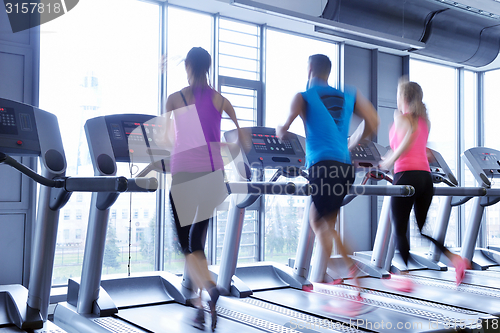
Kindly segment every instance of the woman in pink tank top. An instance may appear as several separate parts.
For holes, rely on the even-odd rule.
[[[216,305],[220,293],[208,270],[204,247],[209,219],[213,214],[214,209],[226,198],[227,192],[223,174],[224,166],[220,149],[221,115],[224,111],[240,131],[240,139],[246,139],[238,124],[234,108],[228,100],[209,86],[207,79],[212,60],[209,53],[201,47],[194,47],[188,53],[185,60],[185,65],[189,85],[168,97],[166,104],[166,115],[167,129],[172,122],[174,135],[167,135],[167,140],[172,148],[170,158],[170,169],[172,176],[172,183],[169,196],[171,211],[175,224],[180,247],[186,258],[186,269],[193,284],[193,291],[206,289],[210,297],[208,304],[211,314],[211,330],[215,329],[217,320]],[[194,303],[198,310],[192,326],[204,330],[204,310],[200,298]]]
[[[425,105],[422,101],[423,91],[417,83],[401,79],[398,86],[397,99],[398,108],[394,113],[394,123],[390,130],[389,137],[392,150],[381,164],[381,168],[388,170],[394,165],[394,185],[412,185],[415,189],[415,194],[410,197],[391,197],[392,220],[398,248],[401,255],[407,266],[410,255],[410,246],[406,236],[411,209],[413,208],[417,224],[422,236],[434,243],[451,261],[455,267],[457,286],[463,281],[465,270],[471,266],[467,260],[451,252],[440,242],[422,232],[433,196],[433,184],[426,149],[430,126],[430,124]],[[389,284],[396,289],[405,292],[412,292],[413,284],[409,278],[397,279]]]

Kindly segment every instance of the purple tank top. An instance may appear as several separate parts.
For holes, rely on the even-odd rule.
[[[212,100],[213,90],[209,88],[193,88],[193,92],[195,104],[187,105],[179,109],[172,111],[175,131],[175,144],[171,158],[171,173],[174,174],[180,172],[208,172],[223,169],[223,164],[220,147],[220,140],[221,114],[215,107]]]

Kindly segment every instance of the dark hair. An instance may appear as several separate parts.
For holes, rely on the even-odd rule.
[[[204,49],[200,47],[193,47],[188,53],[185,59],[185,63],[190,67],[195,78],[201,77],[207,74],[210,68],[211,64],[211,57],[209,53]]]
[[[330,59],[326,56],[322,54],[314,54],[316,55],[311,55],[309,58],[309,62],[312,72],[313,73],[317,75],[329,75],[331,70],[331,63]]]

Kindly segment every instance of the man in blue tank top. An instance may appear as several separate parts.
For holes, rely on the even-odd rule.
[[[347,256],[347,251],[335,229],[335,225],[342,202],[354,180],[355,173],[350,158],[349,150],[355,147],[360,140],[369,136],[376,131],[379,121],[377,114],[372,104],[353,87],[347,87],[343,92],[328,85],[327,81],[331,70],[331,63],[328,57],[320,54],[309,56],[308,77],[309,81],[305,92],[297,94],[293,99],[289,115],[284,125],[277,128],[277,135],[281,138],[285,137],[290,126],[297,116],[301,117],[304,123],[306,135],[306,164],[309,174],[309,182],[312,187],[312,201],[309,218],[310,224],[322,247],[325,257],[329,258],[331,254],[334,238],[349,270],[350,277],[355,277],[355,267],[352,259]],[[354,112],[364,121],[364,128],[360,127],[348,140],[351,117]]]

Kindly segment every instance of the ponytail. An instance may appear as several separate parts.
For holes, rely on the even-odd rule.
[[[400,80],[398,85],[398,89],[400,96],[408,105],[410,114],[416,118],[422,117],[427,123],[430,127],[430,123],[426,107],[422,100],[423,100],[423,92],[421,87],[418,83],[409,81],[405,78]]]

